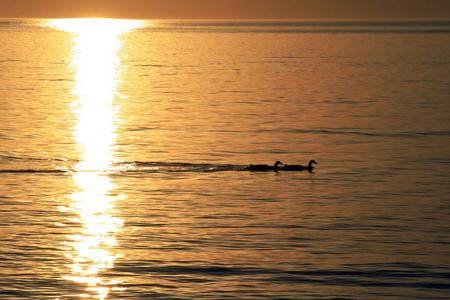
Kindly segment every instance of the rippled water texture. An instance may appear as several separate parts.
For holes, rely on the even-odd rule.
[[[450,22],[305,22],[76,20],[60,20],[0,20],[0,299],[413,299],[447,299],[450,287],[449,234],[450,95],[449,70]],[[311,158],[319,162],[312,171],[251,171],[249,164],[307,164]]]

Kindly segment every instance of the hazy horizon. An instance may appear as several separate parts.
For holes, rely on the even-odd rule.
[[[169,0],[165,1],[155,0],[89,0],[81,0],[77,1],[67,0],[2,0],[0,4],[0,18],[84,18],[88,17],[103,18],[136,19],[229,19],[316,20],[372,20],[415,19],[435,20],[450,19],[450,13],[447,0],[399,0],[395,1],[381,0],[377,1],[361,0],[230,0],[223,1],[197,0]]]

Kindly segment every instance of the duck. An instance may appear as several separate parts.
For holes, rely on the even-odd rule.
[[[277,171],[278,169],[278,165],[283,165],[280,161],[276,161],[274,165],[272,166],[264,164],[260,164],[256,165],[250,164],[249,169],[252,171],[265,171],[272,170]]]
[[[310,160],[308,164],[308,166],[298,165],[284,165],[284,170],[287,171],[301,171],[306,170],[311,171],[314,167],[313,168],[312,164],[319,164],[314,160]]]

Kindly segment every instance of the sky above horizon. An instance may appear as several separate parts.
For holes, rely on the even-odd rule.
[[[450,19],[450,0],[0,0],[0,17],[7,18],[63,18],[96,17],[138,19],[276,19]]]

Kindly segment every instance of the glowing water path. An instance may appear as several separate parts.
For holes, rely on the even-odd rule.
[[[115,259],[120,255],[115,249],[117,244],[116,235],[124,221],[116,216],[114,202],[121,199],[120,196],[112,195],[114,185],[106,173],[114,159],[113,148],[116,139],[115,130],[115,110],[113,102],[116,97],[116,89],[118,81],[120,61],[118,54],[121,46],[119,35],[141,25],[139,21],[102,19],[63,19],[51,21],[48,26],[73,33],[73,68],[76,73],[73,93],[78,97],[71,107],[77,120],[73,133],[80,150],[80,161],[75,168],[78,172],[72,175],[78,191],[71,195],[71,202],[67,209],[76,214],[77,218],[69,221],[77,224],[72,235],[67,236],[65,244],[66,256],[71,260],[71,273],[63,277],[86,286],[86,294],[77,295],[84,298],[106,299],[111,291],[124,289],[120,286],[120,281],[102,278],[100,273],[113,267]]]

